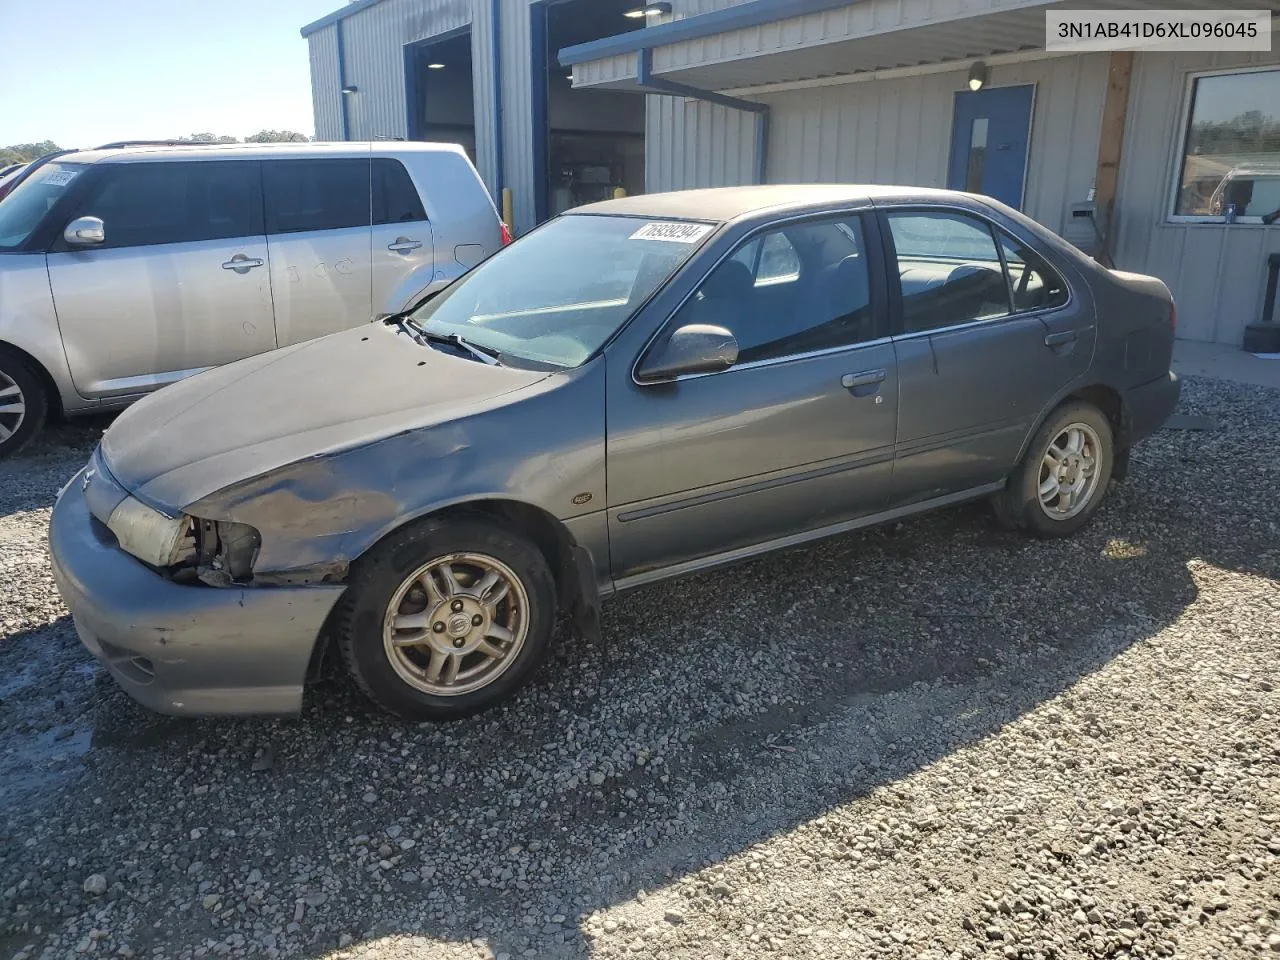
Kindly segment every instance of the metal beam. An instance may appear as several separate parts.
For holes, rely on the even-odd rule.
[[[638,51],[636,81],[646,92],[701,100],[739,111],[753,113],[756,118],[755,141],[754,178],[757,184],[765,183],[767,168],[767,154],[770,108],[767,104],[733,97],[655,76],[652,72],[652,48],[645,48]]]
[[[350,140],[349,127],[348,99],[350,95],[344,92],[347,86],[345,61],[343,21],[338,19],[335,23],[336,41],[336,48],[338,64],[338,79],[340,91],[341,140],[346,141]]]

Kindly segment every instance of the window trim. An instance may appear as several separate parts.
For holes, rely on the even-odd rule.
[[[753,228],[725,251],[706,269],[645,342],[631,363],[630,374],[633,385],[643,388],[729,374],[739,370],[755,369],[886,344],[892,342],[892,321],[887,284],[885,249],[880,233],[882,228],[874,204],[866,203],[855,207],[815,212],[808,211],[768,221]],[[736,364],[724,370],[678,376],[660,380],[639,380],[638,371],[641,364],[684,307],[717,268],[760,235],[785,226],[814,221],[847,219],[857,217],[861,225],[864,243],[875,262],[868,263],[871,304],[881,335],[873,340]]]
[[[1223,216],[1177,214],[1177,207],[1186,157],[1186,150],[1190,132],[1195,87],[1199,80],[1205,78],[1263,73],[1275,73],[1280,77],[1280,67],[1275,63],[1184,72],[1184,89],[1167,172],[1166,223],[1178,225],[1204,225],[1258,227],[1268,229],[1259,216],[1240,217],[1233,223],[1228,223]]]
[[[1016,233],[983,212],[956,203],[935,203],[908,202],[901,204],[878,205],[876,209],[884,244],[885,270],[889,291],[890,321],[891,338],[896,341],[904,341],[1031,317],[1045,317],[1071,308],[1075,301],[1075,292],[1067,272],[1046,255]],[[897,262],[897,253],[888,221],[889,214],[913,211],[959,213],[981,221],[992,231],[1000,231],[1033,250],[1061,277],[1068,293],[1067,301],[1056,306],[1018,312],[1014,309],[1013,294],[1009,289],[1010,312],[1002,316],[969,321],[923,331],[904,332],[903,325],[902,295],[901,280],[896,271],[888,268],[889,261]],[[994,232],[993,238],[1005,275],[1007,289],[1009,281],[1003,250]]]

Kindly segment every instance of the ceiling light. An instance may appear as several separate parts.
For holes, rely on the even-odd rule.
[[[435,70],[444,69],[445,64],[441,63],[430,63],[426,66],[430,69]]]
[[[968,85],[971,91],[977,92],[986,84],[989,74],[988,68],[984,61],[979,61],[975,62],[970,68],[968,76]]]
[[[672,13],[672,6],[670,2],[654,2],[641,7],[626,11],[623,16],[633,19],[639,19],[649,17],[655,17]]]

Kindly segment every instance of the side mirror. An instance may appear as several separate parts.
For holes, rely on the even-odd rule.
[[[737,340],[730,331],[723,327],[705,324],[690,324],[677,328],[642,364],[636,378],[643,383],[659,382],[685,375],[718,372],[729,368],[737,362],[739,351]]]
[[[86,246],[100,244],[105,241],[105,224],[100,218],[89,216],[75,218],[66,227],[63,234],[64,240],[69,244],[76,246]]]

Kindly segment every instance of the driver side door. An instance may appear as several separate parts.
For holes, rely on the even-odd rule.
[[[621,353],[611,355],[607,402],[608,521],[613,575],[621,587],[753,552],[763,544],[775,545],[882,510],[889,499],[897,414],[896,364],[887,331],[880,246],[874,219],[849,214],[795,222],[754,233],[719,263],[670,319],[638,363],[672,331],[690,323],[727,327],[739,344],[739,361],[724,371],[641,384],[632,374],[638,358]]]

